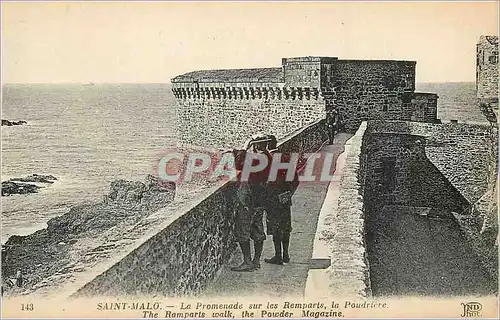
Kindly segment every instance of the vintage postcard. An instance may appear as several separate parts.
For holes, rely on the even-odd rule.
[[[275,318],[498,318],[498,1],[397,2],[285,1],[127,2],[32,2],[2,1],[1,238],[2,318],[151,318],[166,319],[239,318],[260,319]]]

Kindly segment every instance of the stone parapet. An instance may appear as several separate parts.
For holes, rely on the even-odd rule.
[[[233,232],[234,228],[235,190],[233,181],[217,185],[180,207],[163,209],[153,216],[157,219],[164,216],[159,222],[147,230],[142,230],[144,236],[119,252],[109,252],[109,258],[82,275],[69,286],[72,290],[67,290],[72,297],[84,296],[153,295],[178,296],[193,295],[201,292],[216,275],[222,264],[227,263],[235,247]],[[326,136],[322,119],[288,134],[278,145],[278,151],[315,152],[321,146]]]
[[[380,221],[383,209],[389,207],[405,208],[423,217],[455,221],[460,226],[473,252],[493,278],[497,280],[498,228],[497,218],[498,200],[492,195],[496,193],[496,147],[497,143],[496,128],[485,125],[459,124],[436,124],[402,121],[369,121],[364,123],[346,145],[346,161],[341,177],[337,215],[331,231],[333,238],[330,243],[331,256],[330,279],[331,296],[349,296],[366,297],[380,289],[371,274],[384,268],[377,259],[377,244],[374,239],[380,234],[374,221]]]
[[[363,122],[354,136],[345,145],[346,158],[340,180],[340,190],[337,214],[332,232],[334,236],[329,245],[331,257],[331,266],[327,269],[330,279],[329,289],[331,297],[371,297],[369,266],[367,256],[364,230],[365,218],[363,195],[364,171],[361,150],[367,122]]]

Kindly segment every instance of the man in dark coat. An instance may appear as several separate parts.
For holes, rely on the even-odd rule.
[[[275,181],[269,180],[267,184],[266,216],[267,228],[267,234],[273,236],[273,240],[275,251],[275,255],[271,258],[264,260],[268,263],[281,265],[290,261],[289,250],[290,235],[292,230],[291,217],[291,198],[299,184],[297,172],[294,172],[294,177],[293,181],[287,181],[287,171],[283,169],[277,171],[277,176]],[[276,138],[273,135],[269,144],[271,154],[276,151]],[[281,154],[281,163],[290,162],[290,156],[286,154]]]
[[[250,174],[248,181],[241,181],[241,174],[249,149],[255,153],[262,153],[267,156],[269,166],[271,157],[266,147],[268,142],[263,137],[259,136],[254,138],[247,146],[247,151],[235,151],[235,166],[238,173],[236,214],[235,235],[243,254],[243,263],[238,266],[231,268],[232,271],[253,271],[260,268],[260,261],[263,248],[263,243],[266,238],[263,223],[263,208],[265,189],[264,185],[267,180],[267,168],[259,172]],[[254,259],[251,258],[250,243],[252,239],[254,243]]]
[[[335,136],[335,132],[337,128],[337,114],[336,110],[332,110],[327,112],[326,117],[326,123],[328,135],[329,143],[330,145],[333,144],[334,136]]]

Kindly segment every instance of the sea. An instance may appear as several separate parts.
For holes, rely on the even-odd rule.
[[[5,181],[11,178],[36,174],[51,174],[59,179],[53,184],[34,194],[5,196],[1,198],[1,240],[3,244],[11,235],[26,235],[45,227],[47,221],[68,211],[71,206],[84,203],[100,201],[108,191],[110,183],[116,179],[143,180],[147,174],[153,173],[155,163],[163,152],[176,144],[175,130],[176,116],[174,111],[175,99],[172,94],[170,84],[4,84],[2,88],[2,119],[13,120],[26,120],[29,124],[1,128],[1,180]],[[438,104],[438,117],[445,121],[456,120],[473,123],[487,121],[475,105],[475,83],[417,83],[417,91],[438,93],[439,97]]]

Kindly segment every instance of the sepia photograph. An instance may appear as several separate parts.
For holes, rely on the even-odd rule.
[[[499,1],[1,1],[1,234],[2,318],[104,318],[223,319],[316,318],[498,318],[498,220],[498,32]]]

